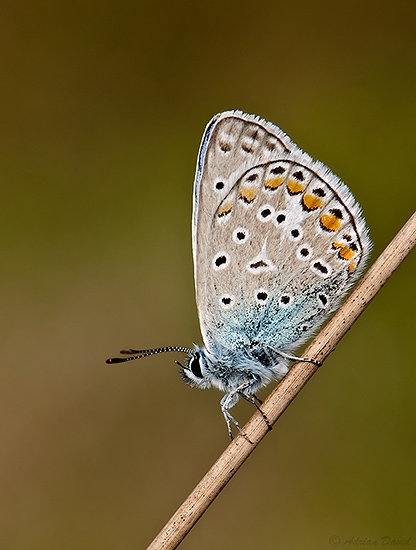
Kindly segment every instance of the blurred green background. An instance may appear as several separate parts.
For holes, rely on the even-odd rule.
[[[171,354],[125,365],[104,365],[121,348],[201,343],[193,291],[190,224],[193,175],[200,138],[211,115],[233,107],[262,116],[280,126],[301,147],[330,166],[346,182],[363,207],[375,245],[372,262],[412,213],[415,204],[416,96],[416,5],[414,1],[210,1],[46,1],[0,3],[0,165],[2,202],[1,231],[1,426],[0,549],[144,549],[229,442],[219,405],[220,392],[189,389],[181,380]],[[415,322],[415,253],[397,271],[322,368],[181,545],[183,549],[267,548],[322,549],[353,540],[409,539],[415,547],[415,417],[416,373],[414,356]],[[254,411],[244,402],[234,409],[237,417],[245,421]]]

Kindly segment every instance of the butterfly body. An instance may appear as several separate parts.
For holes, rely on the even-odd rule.
[[[228,410],[242,397],[256,404],[255,392],[273,380],[281,380],[288,371],[291,353],[309,338],[337,306],[361,273],[371,250],[371,243],[361,209],[346,185],[323,164],[307,155],[276,126],[256,116],[237,111],[228,111],[217,115],[208,123],[199,150],[194,187],[192,234],[196,299],[203,342],[203,346],[192,349],[174,347],[140,351],[124,350],[140,357],[163,351],[186,351],[188,356],[180,371],[186,383],[201,388],[215,387],[226,393],[220,404],[231,434],[231,424],[239,425]]]
[[[208,124],[201,143],[194,186],[193,249],[197,305],[204,345],[190,354],[181,375],[191,385],[204,388],[212,385],[225,392],[222,407],[230,431],[230,422],[235,422],[227,410],[242,396],[248,398],[273,379],[280,380],[288,371],[288,355],[307,339],[336,307],[362,271],[371,246],[361,209],[346,186],[319,161],[314,161],[302,151],[277,127],[255,116],[236,111],[218,114]]]

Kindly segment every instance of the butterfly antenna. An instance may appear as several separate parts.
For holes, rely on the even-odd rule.
[[[171,346],[165,347],[143,350],[125,349],[120,350],[120,354],[129,355],[129,357],[117,358],[119,357],[106,359],[106,364],[112,364],[125,362],[150,356],[156,354],[168,352],[180,352],[190,354],[193,350],[190,348],[179,346]]]

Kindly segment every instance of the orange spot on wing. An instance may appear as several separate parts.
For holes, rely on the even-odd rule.
[[[339,251],[339,253],[338,253],[341,258],[347,260],[351,259],[355,256],[355,252],[348,246],[343,246]]]
[[[353,272],[356,266],[356,262],[351,262],[348,267],[348,272],[351,273]]]
[[[252,187],[242,187],[240,191],[239,197],[246,203],[250,203],[254,201],[257,195],[257,191],[256,188]]]
[[[296,180],[295,180],[290,179],[287,183],[287,187],[290,193],[293,194],[298,194],[302,192],[303,192],[304,188],[305,188],[303,184]]]
[[[280,186],[281,186],[284,180],[284,178],[282,177],[275,177],[277,178],[272,178],[267,180],[264,185],[266,189],[276,189]]]
[[[218,217],[222,217],[230,213],[232,209],[232,203],[231,201],[227,201],[220,205],[220,206],[217,213]]]
[[[305,207],[309,210],[313,210],[317,209],[321,207],[323,203],[322,199],[315,195],[310,194],[306,194],[303,198],[303,203]]]
[[[320,219],[321,226],[325,229],[329,231],[335,231],[339,229],[341,225],[341,221],[338,217],[333,214],[323,214]]]

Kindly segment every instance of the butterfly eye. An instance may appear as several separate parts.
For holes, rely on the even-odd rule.
[[[198,378],[203,378],[203,377],[199,360],[199,355],[195,355],[191,360],[189,364],[189,367],[194,376]]]

